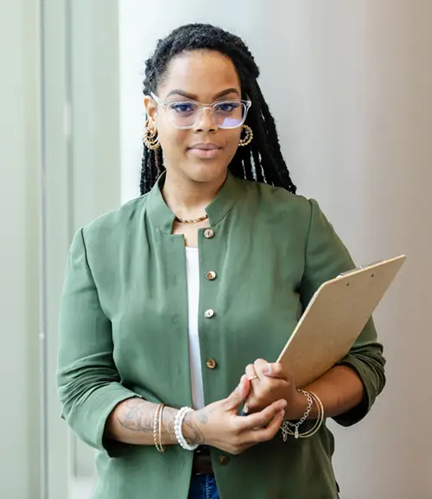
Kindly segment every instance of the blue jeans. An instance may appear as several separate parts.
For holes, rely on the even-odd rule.
[[[192,476],[188,499],[219,499],[219,495],[214,475],[196,475]]]

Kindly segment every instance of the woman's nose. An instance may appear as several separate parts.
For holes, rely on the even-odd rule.
[[[218,127],[217,126],[213,121],[213,120],[211,112],[211,108],[207,107],[202,110],[202,112],[200,118],[195,126],[195,130],[198,131],[216,131]]]

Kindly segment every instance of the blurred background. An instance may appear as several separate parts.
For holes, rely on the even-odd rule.
[[[77,440],[61,421],[55,386],[58,310],[68,247],[75,230],[106,211],[138,195],[144,116],[141,91],[145,59],[151,54],[157,39],[181,24],[195,21],[215,23],[245,38],[262,70],[261,85],[277,122],[285,156],[301,194],[317,198],[360,265],[406,252],[409,260],[374,317],[386,349],[388,385],[368,419],[350,430],[333,427],[337,440],[335,465],[343,499],[432,499],[432,364],[431,360],[432,340],[432,0],[220,0],[216,3],[193,0],[0,0],[0,215],[1,233],[0,256],[0,371],[2,381],[0,415],[0,498],[5,499],[89,499],[94,478],[93,451]]]

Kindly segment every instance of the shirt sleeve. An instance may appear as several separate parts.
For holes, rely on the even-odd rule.
[[[355,265],[347,249],[324,214],[315,200],[310,200],[311,214],[309,231],[306,249],[304,274],[300,286],[300,291],[303,307],[305,308],[321,284],[343,272],[354,269]],[[334,418],[336,422],[343,426],[352,426],[364,418],[385,386],[385,360],[383,356],[383,347],[378,341],[373,319],[371,318],[346,357],[340,361],[337,365],[345,365],[356,371],[364,386],[364,397],[361,403],[349,412]]]
[[[89,445],[100,450],[104,450],[112,457],[122,454],[129,445],[104,439],[104,429],[108,417],[117,404],[129,398],[136,397],[136,394],[122,386],[113,358],[113,347],[111,323],[103,311],[88,262],[83,230],[79,230],[75,235],[70,248],[60,309],[59,326],[59,343],[57,377],[58,392],[62,408],[61,416],[81,439]]]

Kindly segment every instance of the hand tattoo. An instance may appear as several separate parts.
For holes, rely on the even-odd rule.
[[[198,412],[198,419],[200,423],[204,425],[208,423],[208,416],[204,413],[206,412]]]

